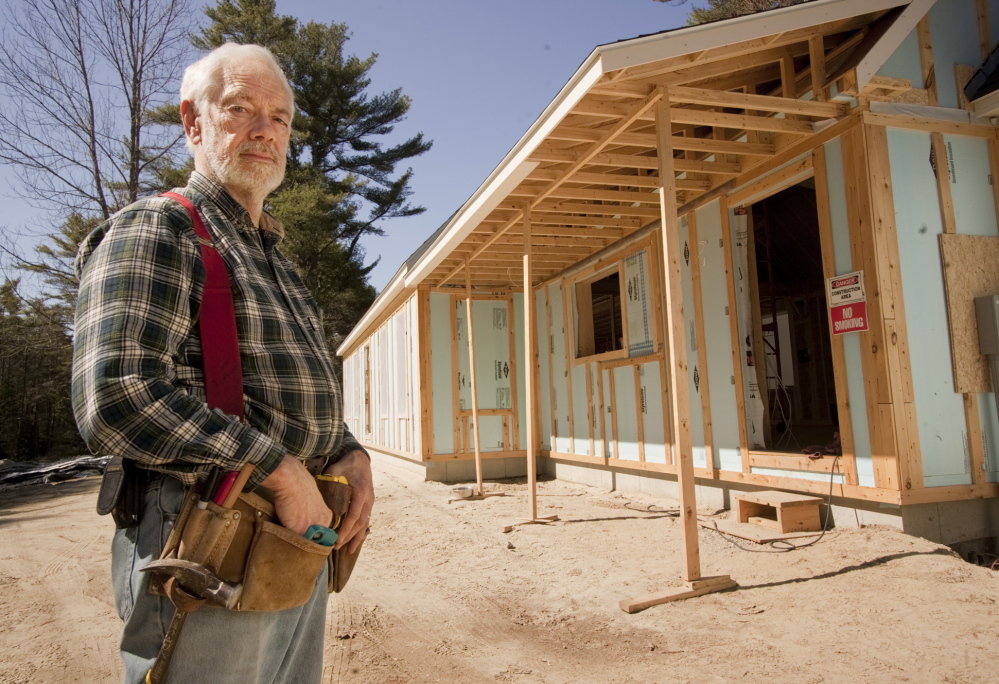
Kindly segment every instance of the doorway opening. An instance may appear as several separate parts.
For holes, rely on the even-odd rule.
[[[750,271],[755,267],[755,277],[751,278],[751,293],[753,301],[753,348],[757,350],[756,377],[759,387],[766,388],[763,427],[767,451],[798,453],[810,453],[821,448],[826,453],[840,453],[838,416],[814,180],[809,179],[751,205]]]

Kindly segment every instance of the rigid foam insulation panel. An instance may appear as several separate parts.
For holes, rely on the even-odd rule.
[[[654,350],[653,322],[652,309],[653,304],[650,300],[651,290],[649,279],[649,250],[643,249],[623,259],[625,283],[624,314],[627,322],[628,356],[633,357],[651,354]]]
[[[513,315],[514,341],[515,345],[514,356],[516,360],[517,383],[517,414],[515,418],[519,427],[519,443],[511,445],[513,449],[526,449],[527,439],[526,419],[527,414],[526,381],[525,373],[535,372],[538,370],[531,368],[525,352],[524,298],[522,293],[514,293],[513,298]],[[539,391],[536,383],[534,391]]]
[[[597,364],[587,364],[587,370],[591,379],[593,411],[592,416],[592,424],[591,428],[594,436],[594,456],[601,458],[606,458],[607,454],[604,431],[601,430],[601,406],[607,407],[605,402],[601,401],[601,397],[598,393],[600,388],[599,380],[601,373]],[[606,408],[604,408],[603,415],[606,415]]]
[[[454,418],[452,404],[452,395],[454,371],[452,364],[451,314],[450,313],[451,299],[449,295],[441,293],[430,293],[430,371],[432,387],[433,412],[432,417],[433,433],[432,452],[438,454],[455,454],[454,433]]]
[[[714,465],[724,470],[740,472],[742,468],[731,337],[725,257],[721,231],[720,202],[714,201],[696,211],[703,320],[709,370],[708,376],[713,439]]]
[[[859,486],[875,487],[875,481],[865,394],[862,359],[859,334],[843,334],[842,338],[854,445],[854,450]],[[834,254],[835,271],[837,275],[854,272],[852,260],[841,142],[838,138],[824,145]]]
[[[472,300],[472,318],[473,340],[475,346],[476,406],[479,410],[500,409],[509,409],[513,407],[512,390],[510,378],[509,309],[507,300]],[[472,405],[466,314],[466,301],[460,298],[456,303],[457,315],[459,406],[461,411],[471,411]],[[501,416],[480,416],[480,451],[505,451],[506,437]],[[474,452],[472,422],[469,416],[466,452]]]
[[[695,467],[706,468],[706,454],[703,424],[703,414],[700,393],[701,371],[699,365],[694,310],[693,306],[685,306],[683,310],[686,318],[684,324],[688,374],[687,380],[689,393],[690,423],[692,442],[692,460]],[[692,273],[689,261],[690,250],[688,221],[686,216],[680,218],[679,234],[682,253],[685,257],[681,262],[682,288],[683,302],[694,302],[693,292]]]
[[[616,437],[613,422],[613,398],[612,398],[610,377],[611,371],[599,369],[603,378],[604,414],[604,439],[606,458],[618,458],[618,455],[614,448],[614,441]]]
[[[538,340],[539,364],[539,379],[538,386],[540,411],[539,432],[541,447],[551,451],[553,438],[551,428],[551,386],[549,382],[549,369],[551,350],[551,335],[547,324],[546,309],[547,302],[546,297],[547,288],[540,288],[535,292],[536,302],[536,328]]]
[[[548,286],[548,298],[551,317],[550,336],[553,384],[555,389],[553,410],[555,417],[554,451],[562,453],[571,453],[569,431],[569,412],[571,408],[568,396],[566,347],[565,342],[565,327],[563,315],[563,303],[561,282],[556,281]]]
[[[943,229],[936,177],[930,163],[931,142],[929,133],[888,128],[888,141],[898,240],[899,262],[908,334],[909,351],[925,487],[971,484],[970,465],[963,400],[955,391],[954,378],[947,361],[950,357],[948,322],[938,238]],[[947,174],[947,164],[937,164],[938,170]]]
[[[891,56],[885,62],[878,71],[877,75],[893,78],[908,79],[911,83],[913,88],[923,88],[917,31],[915,29],[910,32]]]
[[[982,59],[978,37],[976,1],[972,0],[948,0],[936,2],[928,12],[933,53],[934,71],[939,107],[959,108],[954,69],[954,64],[981,65]],[[918,79],[912,83],[919,83]]]
[[[643,423],[645,450],[645,460],[648,462],[666,464],[665,429],[663,407],[664,392],[661,383],[659,362],[652,362],[639,365],[639,374],[641,405],[640,413]]]
[[[418,342],[419,320],[419,304],[417,296],[413,296],[407,303],[409,327],[409,346],[410,364],[409,381],[411,405],[411,419],[409,423],[411,434],[411,451],[417,455],[422,454],[423,439],[422,428],[421,381],[420,346]]]
[[[614,392],[612,402],[613,409],[616,413],[616,421],[618,430],[617,439],[618,452],[615,457],[626,460],[639,460],[638,434],[638,415],[636,410],[634,369],[630,366],[615,367],[612,371],[614,378]]]
[[[590,455],[590,440],[591,436],[589,420],[589,406],[592,398],[587,392],[587,386],[586,377],[589,372],[589,364],[571,364],[572,384],[573,440],[573,453],[580,455]]]

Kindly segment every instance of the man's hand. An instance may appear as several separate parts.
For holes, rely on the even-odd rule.
[[[336,549],[346,546],[348,553],[353,553],[359,548],[365,537],[370,521],[370,516],[374,501],[373,481],[369,457],[364,451],[354,450],[326,469],[326,474],[345,477],[353,489],[349,510],[338,532],[339,537],[334,547]]]
[[[273,492],[275,511],[280,524],[302,536],[312,524],[328,527],[332,521],[332,511],[326,506],[322,496],[319,492],[314,478],[297,458],[286,455],[280,465],[262,482],[262,486],[266,487]]]

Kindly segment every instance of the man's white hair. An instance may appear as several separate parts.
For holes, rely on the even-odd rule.
[[[287,91],[290,105],[294,108],[294,93],[284,73],[272,52],[263,46],[252,44],[240,44],[228,42],[211,51],[201,59],[186,68],[181,84],[180,95],[181,101],[193,101],[196,112],[202,113],[207,105],[218,95],[222,85],[221,75],[227,64],[252,60],[272,69]],[[195,146],[188,137],[185,144],[192,157],[195,153]]]

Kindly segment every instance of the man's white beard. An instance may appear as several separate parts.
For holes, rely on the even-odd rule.
[[[219,182],[225,187],[242,191],[248,194],[260,194],[264,197],[277,188],[282,182],[285,170],[285,158],[279,158],[275,150],[262,143],[248,142],[239,147],[234,155],[217,154],[217,148],[210,144],[204,145],[204,150],[209,167],[214,171]],[[242,158],[241,154],[246,152],[264,153],[275,159],[276,163],[270,164],[252,161]]]

